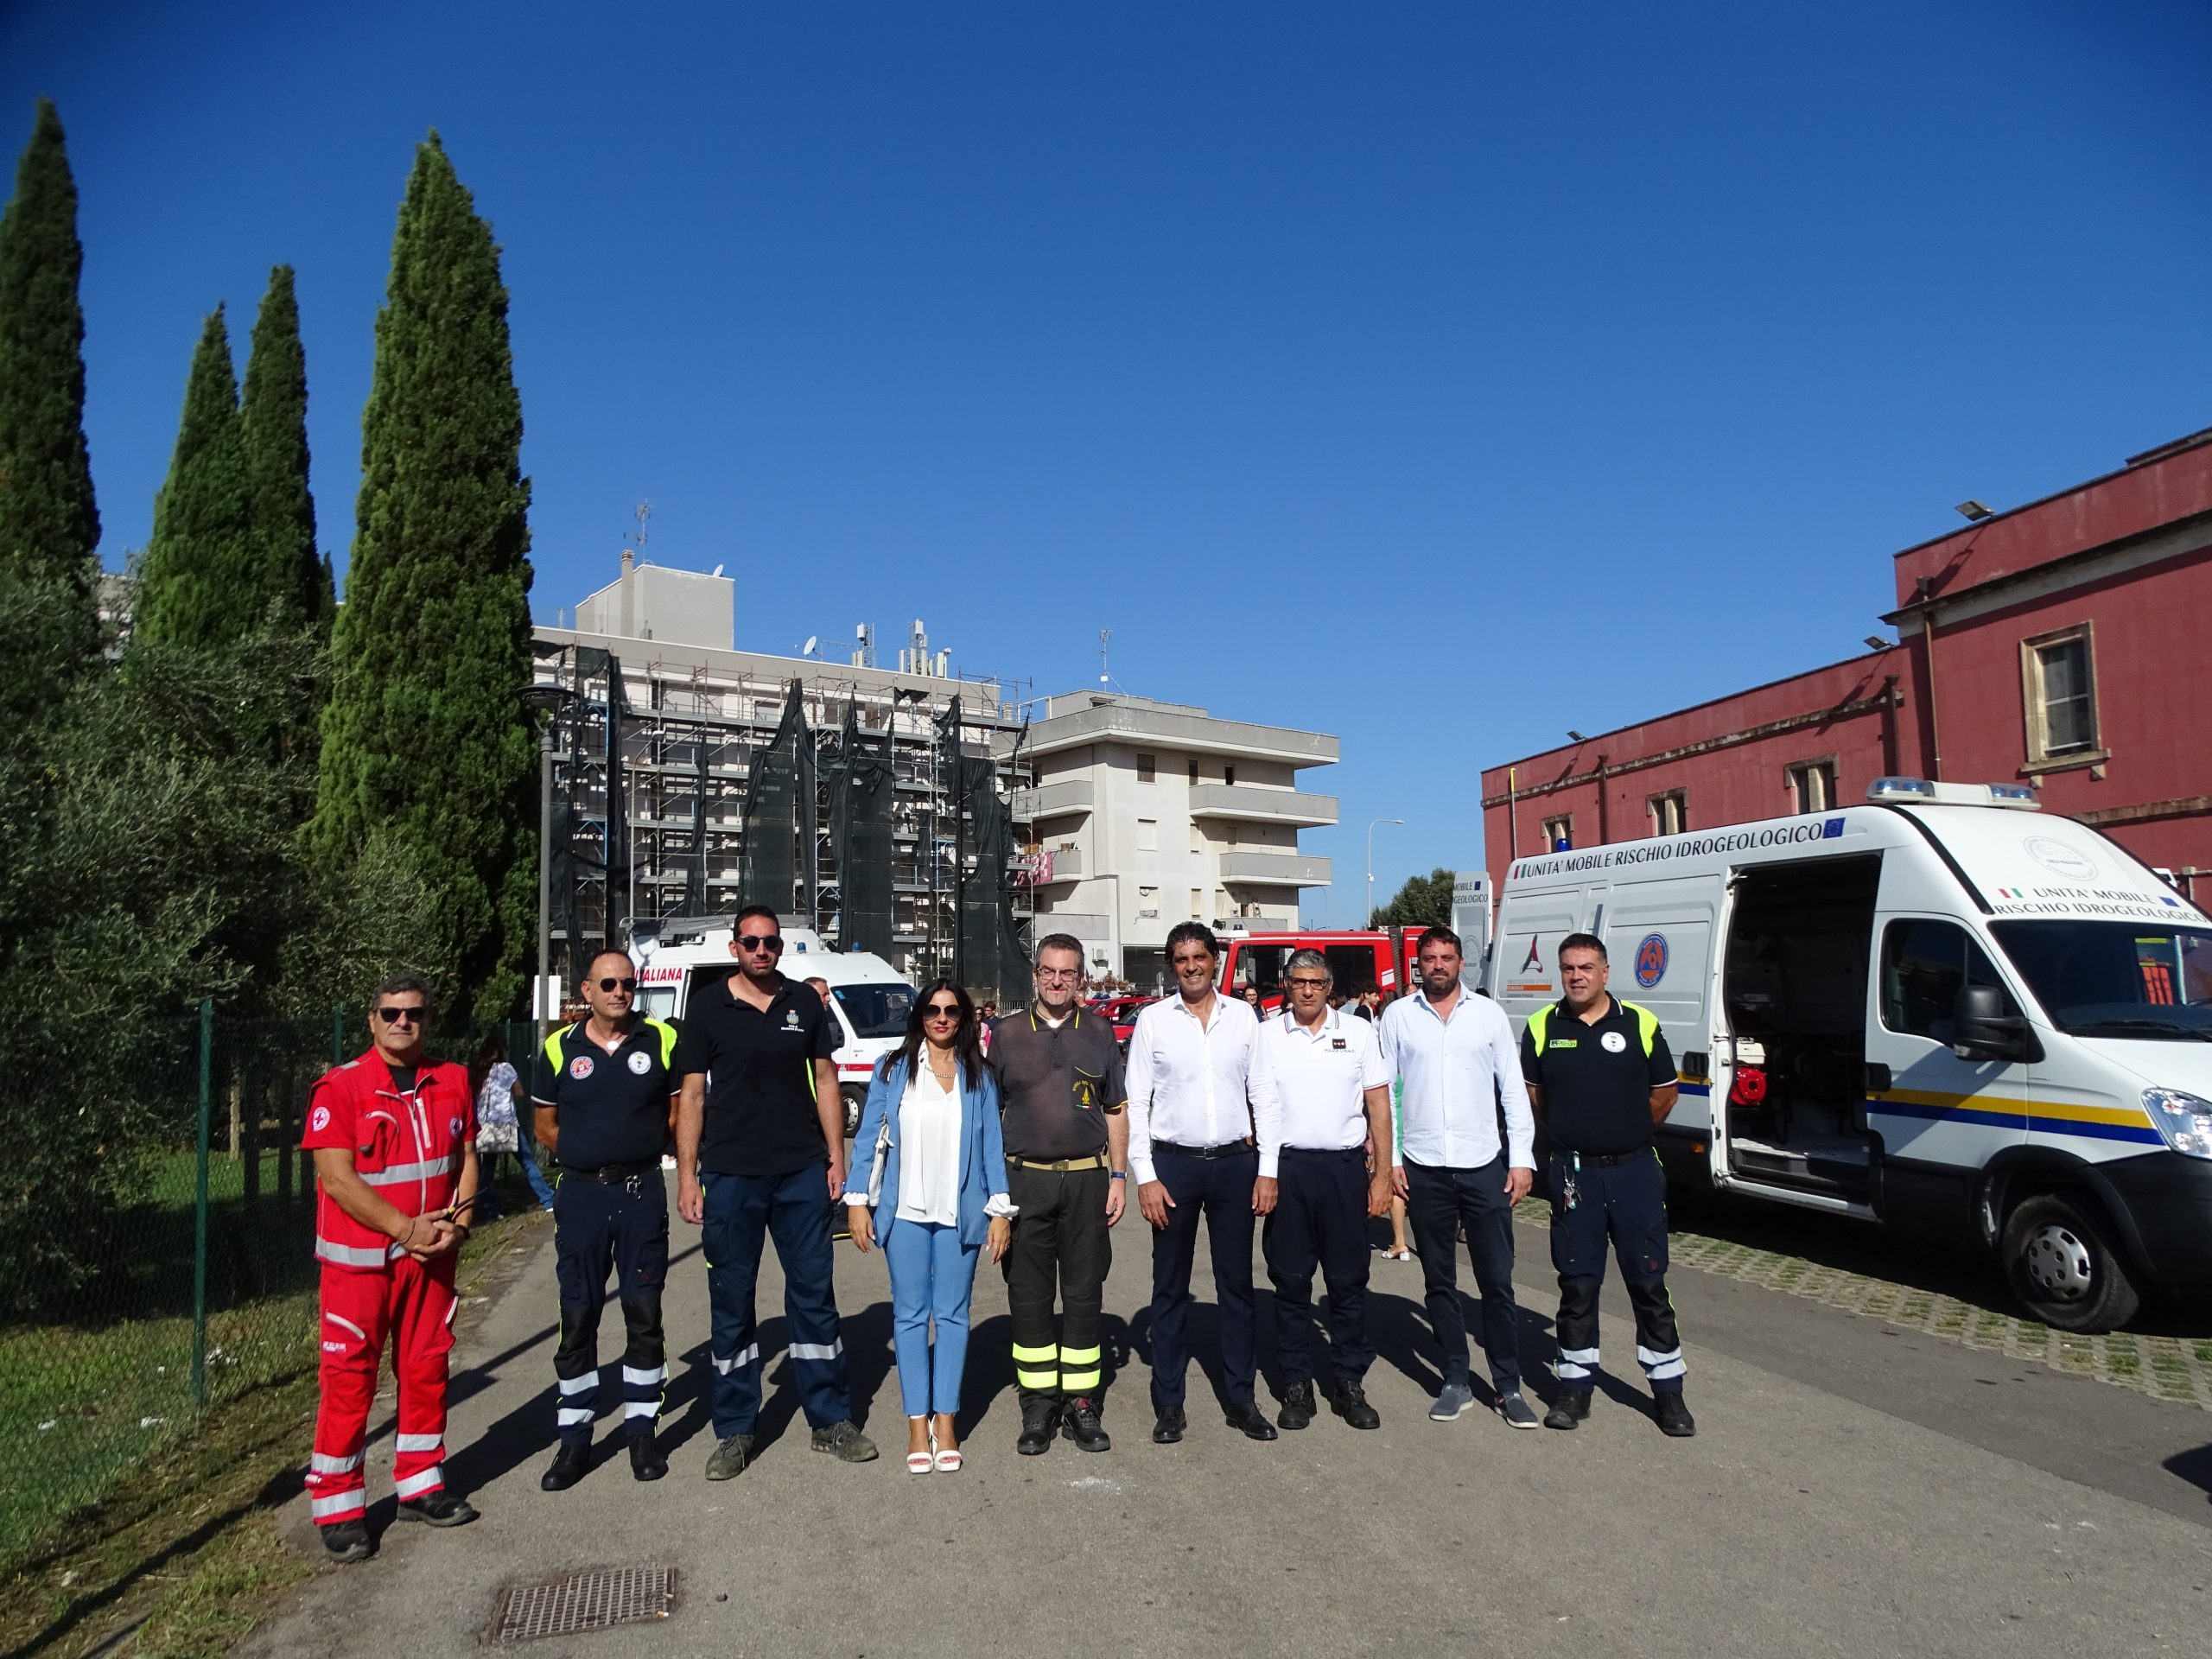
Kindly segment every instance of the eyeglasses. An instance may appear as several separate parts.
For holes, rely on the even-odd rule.
[[[374,1010],[376,1017],[388,1024],[417,1024],[423,1021],[427,1011],[422,1005],[404,1007],[379,1007]]]
[[[934,1020],[958,1020],[962,1014],[961,1007],[957,1004],[930,1004],[925,1010],[925,1017]]]
[[[1053,969],[1039,968],[1035,970],[1035,977],[1041,982],[1075,981],[1083,977],[1083,970],[1079,969]]]
[[[634,977],[626,978],[602,977],[597,981],[597,988],[603,992],[611,993],[618,990],[634,993],[639,982]]]
[[[748,951],[774,953],[780,952],[785,943],[779,935],[764,936],[741,936],[737,942],[741,948]]]
[[[1332,982],[1325,978],[1293,976],[1287,982],[1293,988],[1326,988]]]

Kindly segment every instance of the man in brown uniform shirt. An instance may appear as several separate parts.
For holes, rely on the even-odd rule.
[[[994,1025],[988,1063],[1001,1092],[1009,1196],[1019,1210],[1005,1258],[1016,1378],[1023,1414],[1018,1452],[1034,1456],[1048,1451],[1056,1427],[1084,1451],[1103,1452],[1111,1443],[1099,1420],[1103,1382],[1101,1327],[1103,1287],[1111,1260],[1109,1230],[1122,1216],[1126,1186],[1128,1126],[1122,1059],[1110,1022],[1079,1008],[1084,954],[1076,938],[1054,933],[1037,945],[1036,1001]],[[1056,1288],[1064,1313],[1057,1339],[1052,1315]]]

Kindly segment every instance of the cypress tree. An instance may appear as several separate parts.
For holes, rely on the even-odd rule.
[[[241,401],[241,435],[260,561],[260,582],[288,626],[305,626],[323,633],[327,577],[316,545],[315,512],[309,488],[309,454],[306,424],[307,378],[292,267],[275,266],[255,324]]]
[[[59,117],[51,100],[39,100],[32,137],[21,156],[13,194],[0,221],[0,565],[22,575],[59,577],[81,601],[83,637],[92,635],[90,592],[99,529],[82,420],[86,381],[82,349],[84,329],[79,292],[83,253],[76,232],[77,197]]]
[[[194,353],[169,473],[157,499],[134,617],[137,639],[207,650],[235,644],[265,625],[269,598],[261,576],[260,549],[253,521],[232,364],[223,308],[219,306],[207,319]]]
[[[514,378],[498,248],[434,132],[419,149],[398,219],[363,433],[362,479],[346,598],[333,626],[334,679],[324,713],[314,848],[327,861],[349,860],[379,830],[416,852],[437,899],[436,922],[457,944],[461,984],[480,1018],[504,1018],[519,1003],[524,964],[534,947],[536,744],[519,696],[531,676],[527,483],[519,471],[522,413]]]

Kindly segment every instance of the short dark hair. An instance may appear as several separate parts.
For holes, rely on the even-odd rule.
[[[369,1004],[372,1010],[381,1004],[386,996],[411,993],[417,994],[423,998],[426,1020],[435,1014],[435,998],[427,978],[418,973],[402,972],[389,976],[377,985],[372,993]]]
[[[1460,937],[1450,927],[1437,924],[1424,930],[1416,942],[1416,956],[1432,942],[1448,945],[1464,956],[1464,947]]]
[[[1586,932],[1574,932],[1562,938],[1557,949],[1557,959],[1562,960],[1566,952],[1571,949],[1580,949],[1593,951],[1601,963],[1609,962],[1608,953],[1602,939],[1593,934]]]
[[[1073,953],[1077,957],[1079,963],[1087,963],[1086,953],[1083,944],[1071,935],[1063,932],[1056,932],[1044,937],[1038,941],[1035,947],[1035,957],[1039,959],[1044,952],[1049,950]]]
[[[1219,942],[1211,928],[1200,922],[1188,921],[1173,926],[1166,936],[1166,952],[1171,964],[1177,949],[1181,944],[1195,942],[1201,944],[1210,955],[1218,958],[1222,952]]]
[[[610,946],[594,953],[588,960],[580,976],[580,983],[588,983],[593,976],[593,971],[601,961],[608,957],[618,957],[634,969],[636,963],[626,950]]]
[[[734,932],[741,931],[743,921],[754,917],[764,917],[780,926],[780,920],[778,912],[771,906],[756,903],[744,906],[739,911],[734,919]]]

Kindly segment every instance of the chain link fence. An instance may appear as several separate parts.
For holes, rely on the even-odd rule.
[[[359,1009],[308,1020],[227,1019],[208,1008],[180,1021],[156,1061],[111,1083],[137,1096],[133,1121],[150,1126],[144,1145],[101,1147],[112,1198],[93,1208],[54,1201],[55,1231],[31,1244],[19,1236],[0,1258],[0,1573],[14,1572],[49,1530],[117,1490],[138,1464],[190,1435],[204,1414],[251,1390],[312,1372],[316,1363],[315,1265],[311,1253],[315,1183],[311,1155],[298,1146],[310,1088],[320,1073],[366,1046]],[[532,1027],[520,1024],[443,1030],[428,1046],[434,1058],[468,1063],[493,1035],[526,1072]],[[532,1203],[513,1160],[501,1159],[508,1170],[499,1198]]]

